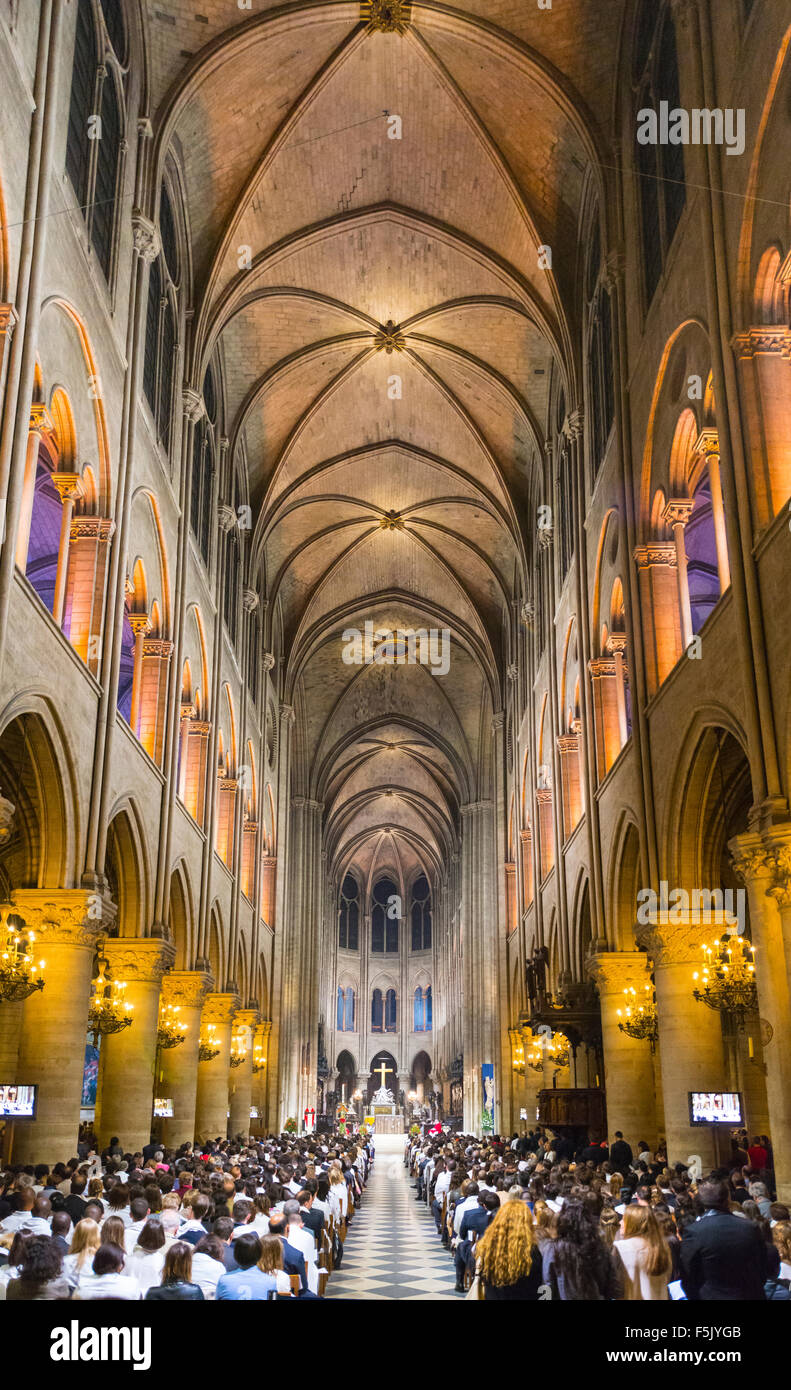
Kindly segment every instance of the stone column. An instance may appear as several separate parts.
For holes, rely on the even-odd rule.
[[[111,1137],[118,1136],[125,1151],[136,1152],[149,1142],[152,1127],[155,1060],[160,991],[163,974],[175,959],[175,947],[159,938],[133,939],[120,938],[106,942],[103,949],[109,963],[109,979],[127,982],[125,1001],[134,1005],[131,1026],[116,1034],[102,1037],[100,1052],[101,1083],[96,1106],[96,1132],[100,1147],[105,1147]]]
[[[634,988],[638,1003],[646,997],[645,985],[650,983],[647,957],[643,951],[600,951],[588,959],[587,972],[597,985],[601,1008],[608,1135],[611,1143],[618,1129],[634,1149],[638,1140],[644,1137],[652,1146],[657,1140],[653,1059],[650,1044],[631,1037],[620,1030],[617,1010],[625,1007],[624,989]]]
[[[26,571],[35,494],[35,485],[40,447],[45,434],[51,434],[54,428],[53,421],[46,407],[42,403],[32,402],[30,409],[29,426],[18,522],[15,543],[15,563],[24,573]]]
[[[694,446],[694,454],[705,456],[709,478],[713,521],[714,525],[719,580],[721,593],[725,593],[731,582],[730,567],[727,544],[727,534],[722,491],[718,431],[713,428],[704,428],[699,434]]]
[[[167,695],[170,664],[173,650],[173,642],[166,639],[147,637],[142,644],[140,687],[140,702],[138,734],[141,743],[156,764],[161,767],[163,754],[167,713]]]
[[[564,840],[568,839],[581,818],[584,811],[580,771],[580,741],[578,732],[571,732],[560,736],[556,739],[561,769],[561,787]]]
[[[59,494],[62,504],[61,527],[53,605],[53,617],[58,626],[62,625],[70,547],[70,537],[74,503],[82,494],[82,484],[79,475],[73,473],[55,472],[52,476],[52,481]]]
[[[665,1129],[669,1161],[685,1163],[691,1155],[700,1155],[703,1170],[716,1166],[715,1146],[710,1127],[689,1125],[688,1093],[693,1090],[716,1091],[724,1089],[725,1066],[720,1015],[693,998],[693,973],[702,963],[702,944],[710,940],[717,929],[711,922],[700,921],[701,913],[697,910],[693,921],[690,914],[674,908],[672,922],[667,911],[656,913],[650,923],[637,929],[638,941],[653,958],[659,1029],[659,1047],[664,1095]]]
[[[265,1020],[255,1026],[253,1041],[253,1061],[258,1070],[253,1070],[251,1097],[252,1104],[258,1108],[259,1118],[257,1122],[253,1122],[252,1128],[263,1133],[267,1130],[267,1078],[269,1047],[269,1040],[272,1026],[271,1021]]]
[[[687,650],[692,640],[693,634],[691,606],[688,579],[684,532],[693,508],[693,499],[682,498],[669,500],[663,512],[663,520],[672,529],[676,551],[679,602],[680,606],[683,650]]]
[[[656,692],[676,663],[684,650],[679,599],[676,545],[671,541],[654,541],[648,545],[635,547],[634,556],[638,570],[646,676],[649,697]]]
[[[150,628],[150,621],[148,613],[133,613],[128,617],[134,636],[133,680],[131,697],[130,728],[135,735],[139,737],[139,731],[143,668],[142,664],[144,640]]]
[[[759,835],[747,831],[729,842],[736,871],[745,883],[749,902],[751,936],[755,951],[755,975],[759,1000],[759,1015],[771,1025],[772,1037],[762,1050],[766,1071],[766,1088],[779,1201],[789,1202],[791,1195],[791,990],[789,979],[791,936],[791,841],[787,830],[778,827],[767,832],[768,850]]]
[[[39,1088],[36,1121],[16,1125],[13,1156],[15,1163],[54,1162],[76,1152],[93,962],[97,938],[112,919],[114,909],[98,895],[81,890],[23,890],[14,893],[14,908],[34,933],[36,957],[44,960],[45,988],[25,1000],[19,1053],[18,1078]]]
[[[243,1063],[230,1069],[229,1081],[230,1097],[229,1135],[233,1137],[240,1133],[247,1138],[250,1132],[250,1113],[252,1094],[253,1072],[254,1029],[258,1021],[258,1011],[254,1009],[242,1009],[234,1015],[232,1038],[241,1042],[245,1046],[247,1054]]]
[[[198,1057],[202,1007],[211,985],[211,976],[202,971],[170,971],[163,978],[161,996],[164,1003],[178,1006],[180,1023],[186,1025],[185,1041],[176,1048],[161,1051],[159,1057],[160,1078],[157,1084],[157,1093],[173,1100],[173,1117],[161,1121],[162,1141],[170,1147],[177,1147],[186,1142],[193,1142],[196,1134],[196,1108],[199,1064]]]
[[[233,1017],[241,1002],[236,994],[210,993],[205,1001],[201,1017],[201,1024],[212,1023],[216,1026],[214,1045],[219,1048],[218,1055],[207,1061],[199,1061],[198,1070],[195,1129],[197,1138],[214,1139],[227,1136],[228,1128],[230,1049]]]
[[[542,883],[555,864],[554,823],[553,794],[551,788],[538,788],[535,793],[538,810],[539,852],[540,873]]]

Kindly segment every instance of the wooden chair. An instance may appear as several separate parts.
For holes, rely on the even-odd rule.
[[[473,1270],[468,1262],[464,1272],[463,1281],[463,1285],[466,1291],[470,1288],[474,1278]],[[470,1236],[472,1249],[471,1253],[474,1255],[474,1249],[479,1235],[475,1232]],[[473,1264],[474,1267],[474,1259]]]
[[[292,1273],[289,1277],[291,1285],[291,1291],[293,1296],[298,1296],[301,1290],[301,1284],[300,1275]]]

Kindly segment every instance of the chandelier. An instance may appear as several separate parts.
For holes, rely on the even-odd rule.
[[[216,1043],[216,1024],[206,1024],[201,1034],[199,1044],[198,1055],[200,1061],[207,1061],[211,1060],[219,1054],[220,1048]]]
[[[258,1074],[266,1068],[266,1058],[263,1053],[263,1045],[257,1042],[254,1047],[252,1069],[254,1074]]]
[[[101,954],[97,958],[97,974],[92,983],[92,994],[90,1002],[88,1018],[88,1030],[95,1036],[117,1033],[130,1026],[133,1020],[130,1016],[134,1006],[123,999],[127,987],[126,982],[108,980],[109,961]]]
[[[647,983],[644,987],[647,997],[639,1003],[635,988],[624,988],[625,1008],[617,1010],[619,1030],[636,1039],[649,1042],[653,1053],[658,1039],[658,1019],[654,993],[651,985]]]
[[[39,972],[44,969],[45,961],[35,962],[29,948],[35,943],[33,933],[22,934],[12,923],[20,920],[10,914],[0,929],[0,999],[4,1002],[20,1002],[35,992],[44,988],[45,983]]]
[[[754,947],[745,937],[736,934],[724,936],[703,947],[703,969],[694,972],[693,979],[701,984],[693,990],[694,999],[733,1019],[740,1030],[744,1027],[746,1016],[758,1010],[758,997],[754,974]]]
[[[568,1040],[563,1033],[555,1032],[550,1039],[546,1034],[534,1040],[532,1047],[525,1060],[527,1066],[536,1071],[542,1071],[546,1061],[558,1069],[565,1067],[569,1064],[570,1045]]]
[[[517,1074],[524,1075],[525,1063],[525,1056],[524,1041],[520,1029],[509,1029],[512,1048],[512,1065]]]
[[[181,1023],[177,1017],[181,1007],[163,1003],[160,1007],[157,1035],[157,1046],[164,1050],[175,1048],[185,1041],[188,1025]]]
[[[236,1068],[242,1065],[246,1060],[248,1053],[246,1047],[241,1039],[237,1039],[232,1041],[230,1057],[230,1066]]]

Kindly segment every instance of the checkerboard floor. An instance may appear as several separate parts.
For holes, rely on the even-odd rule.
[[[455,1292],[455,1266],[447,1250],[441,1245],[431,1213],[424,1203],[416,1201],[413,1181],[403,1163],[405,1136],[379,1135],[376,1141],[376,1154],[373,1170],[360,1205],[349,1228],[341,1267],[328,1281],[326,1297],[338,1299],[441,1301],[462,1299],[463,1295]]]

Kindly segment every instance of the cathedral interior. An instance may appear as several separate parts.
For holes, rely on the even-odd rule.
[[[779,1193],[791,1197],[791,630],[785,625],[791,488],[791,29],[785,0],[362,0],[0,0],[0,497],[0,944],[0,1085],[36,1086],[36,1118],[12,1126],[15,1162],[68,1159],[82,1120],[134,1150],[150,1139],[153,1098],[169,1098],[156,1130],[168,1144],[365,1111],[383,1081],[399,1116],[506,1134],[536,1121],[666,1145],[671,1158],[715,1160],[720,1132],[691,1122],[690,1093],[739,1095],[743,1126],[773,1139]],[[639,142],[638,112],[663,107],[711,115],[706,140]],[[42,986],[21,997],[13,981],[39,961]]]

